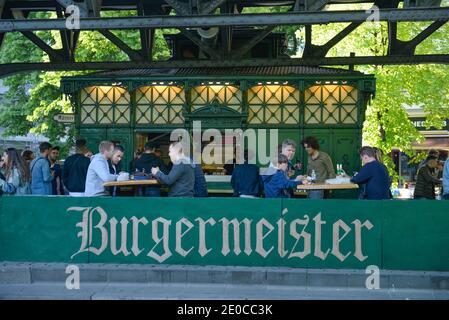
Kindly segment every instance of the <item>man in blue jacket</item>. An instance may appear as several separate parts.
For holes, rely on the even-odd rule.
[[[31,184],[31,188],[32,194],[39,195],[52,195],[52,182],[54,178],[54,174],[50,169],[50,163],[48,159],[48,156],[52,147],[50,143],[46,142],[42,142],[39,146],[40,156],[36,157],[30,164],[30,169],[32,181]]]
[[[368,146],[366,146],[361,148],[359,153],[363,164],[363,166],[358,174],[351,178],[351,183],[361,184],[365,184],[365,193],[364,199],[375,200],[390,199],[390,179],[387,168],[376,159],[374,149]]]

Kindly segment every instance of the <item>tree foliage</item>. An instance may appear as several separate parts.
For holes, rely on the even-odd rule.
[[[52,119],[56,114],[73,112],[71,103],[67,98],[62,96],[60,89],[60,77],[81,74],[86,72],[60,71],[62,72],[40,72],[22,73],[5,78],[3,84],[9,88],[0,107],[0,126],[5,127],[7,135],[24,135],[30,132],[47,136],[51,142],[60,144],[63,140],[63,151],[67,151],[69,147],[73,144],[74,134],[73,126],[56,122]],[[91,61],[128,61],[127,55],[96,31],[81,32],[76,53],[76,61],[80,62]],[[8,33],[5,38],[4,43],[0,51],[0,63],[35,62],[49,61],[48,56],[20,33]],[[153,60],[163,60],[169,58],[169,51],[160,29],[155,32],[155,40],[153,54]],[[140,33],[136,30],[120,30],[113,33],[134,49],[140,49]],[[36,33],[56,50],[62,47],[60,34],[56,31]],[[40,18],[52,16],[48,13],[33,14],[30,18]],[[106,16],[115,16],[118,14],[110,11]],[[129,10],[125,15],[134,15],[136,13]],[[120,16],[125,14],[121,11]]]
[[[425,124],[428,128],[432,127],[441,128],[445,119],[449,119],[449,65],[430,64],[414,65],[356,66],[355,70],[376,75],[376,95],[367,108],[363,134],[363,139],[365,144],[378,147],[387,155],[393,148],[397,148],[412,157],[418,156],[412,148],[413,142],[421,142],[425,139],[417,130],[408,118],[405,106],[420,106],[428,115]],[[329,51],[328,56],[349,56],[352,52],[357,56],[386,55],[388,47],[388,31],[387,24],[383,22],[363,23],[355,30]],[[428,54],[432,53],[449,54],[449,24],[446,24],[416,47],[416,54]],[[339,24],[313,26],[313,43],[317,45],[323,45],[349,24],[341,23]],[[431,22],[419,23],[398,23],[398,39],[405,41],[413,38],[428,26]],[[340,8],[353,9],[368,9],[370,5],[359,4],[353,5],[339,5]],[[385,155],[384,159],[392,175],[397,178],[391,158]],[[304,31],[300,30],[300,37],[304,40]]]

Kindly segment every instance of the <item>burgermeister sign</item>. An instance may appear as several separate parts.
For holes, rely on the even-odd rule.
[[[157,214],[153,211],[147,214],[135,214],[117,215],[109,213],[104,207],[98,206],[90,207],[72,206],[67,209],[67,214],[79,216],[78,222],[74,226],[80,248],[71,255],[70,259],[87,254],[94,257],[109,257],[109,261],[126,262],[137,261],[149,263],[224,264],[249,265],[265,265],[269,264],[291,266],[305,266],[329,262],[337,266],[349,262],[353,266],[370,261],[370,255],[374,252],[376,235],[376,224],[372,219],[362,218],[350,214],[332,215],[316,210],[304,214],[286,213],[288,209],[273,215],[256,208],[257,213],[241,215],[218,214],[200,215],[181,213],[174,214],[170,212]],[[146,212],[140,208],[138,212]]]

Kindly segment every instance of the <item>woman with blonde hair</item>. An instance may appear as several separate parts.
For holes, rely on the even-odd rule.
[[[380,149],[376,147],[372,147],[373,151],[374,151],[375,159],[379,162],[383,164],[383,153]]]

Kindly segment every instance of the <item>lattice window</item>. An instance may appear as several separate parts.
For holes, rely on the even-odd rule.
[[[358,119],[357,110],[357,106],[358,92],[356,88],[346,85],[333,85],[328,84],[324,85],[315,85],[306,89],[305,94],[305,124],[336,124],[340,123],[347,124],[352,124],[357,123]]]
[[[180,124],[184,123],[184,118],[182,112],[185,101],[185,94],[183,89],[175,86],[156,85],[154,86],[148,86],[139,88],[136,92],[136,124]]]
[[[81,102],[81,124],[126,124],[130,123],[130,95],[124,88],[108,86],[95,86],[82,89],[80,98]]]
[[[298,124],[300,119],[299,100],[299,92],[295,87],[284,85],[261,85],[252,87],[248,91],[248,101],[249,109],[248,122],[251,124]]]
[[[224,105],[241,113],[242,109],[242,93],[239,88],[234,86],[228,85],[201,85],[193,88],[191,92],[192,108],[192,112],[200,108],[210,104],[217,100],[219,104]]]

